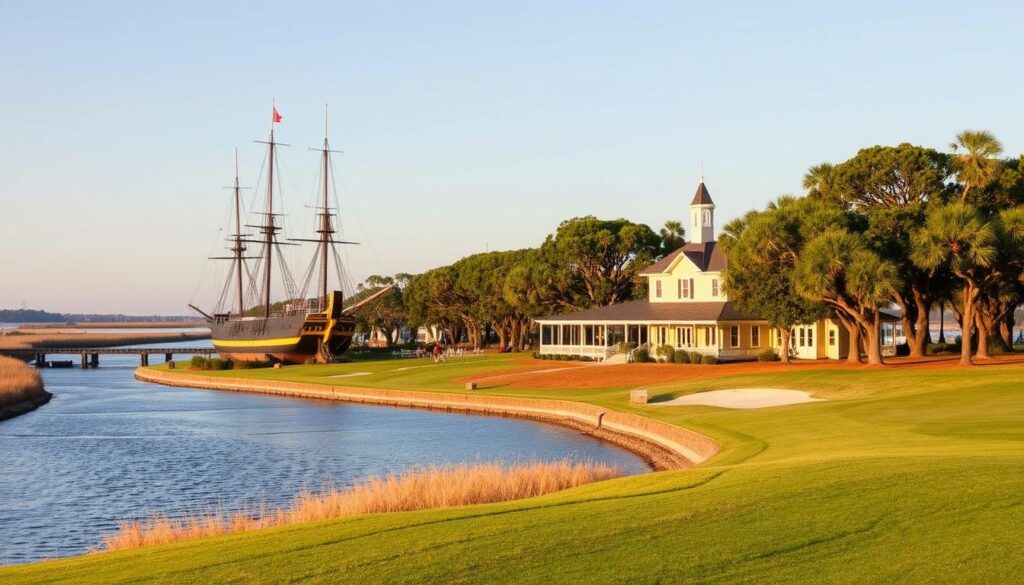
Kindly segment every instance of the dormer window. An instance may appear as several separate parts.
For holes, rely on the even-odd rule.
[[[717,278],[713,279],[712,280],[712,296],[715,297],[719,296],[719,281]]]
[[[656,284],[656,297],[661,299],[662,295],[662,282],[661,280],[657,280],[655,284]]]

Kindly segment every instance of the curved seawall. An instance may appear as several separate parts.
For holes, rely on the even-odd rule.
[[[709,437],[677,426],[638,415],[620,412],[581,402],[471,394],[361,388],[269,380],[237,379],[161,371],[140,367],[134,374],[137,380],[171,386],[271,394],[359,403],[431,409],[458,412],[527,418],[564,425],[632,450],[642,456],[657,470],[680,469],[702,463],[718,452],[720,446]]]

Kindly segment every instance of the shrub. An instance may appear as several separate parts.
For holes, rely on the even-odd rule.
[[[757,353],[756,360],[764,362],[779,361],[780,357],[776,350],[772,348],[766,348]]]
[[[943,354],[959,354],[961,349],[959,341],[952,343],[941,343],[929,344],[926,352],[928,355]]]
[[[656,353],[660,361],[664,361],[671,364],[674,360],[674,348],[670,345],[666,344],[666,345],[657,346]]]
[[[901,357],[910,356],[910,348],[907,343],[903,343],[896,346],[896,356]]]
[[[715,355],[703,355],[701,363],[706,364],[713,365],[718,363],[718,359]]]
[[[651,360],[649,352],[647,349],[638,349],[633,352],[634,361],[638,363],[643,363],[648,362]]]
[[[190,369],[203,370],[209,369],[208,358],[201,356],[196,355],[191,358],[190,365]]]
[[[618,345],[619,352],[624,353],[629,352],[636,348],[637,344],[633,342],[628,342],[622,341]]]
[[[690,363],[695,364],[701,364],[704,354],[694,351],[689,353]]]
[[[674,353],[674,363],[681,364],[690,364],[690,358],[689,353],[683,350],[676,350]]]
[[[233,361],[220,358],[212,358],[208,360],[208,370],[227,370],[232,368]]]
[[[230,362],[233,369],[247,369],[266,368],[272,366],[272,362],[268,360],[252,360],[254,361],[242,360],[244,361]]]

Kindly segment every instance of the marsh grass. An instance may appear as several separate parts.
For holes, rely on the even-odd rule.
[[[0,408],[36,398],[45,394],[41,377],[35,369],[16,359],[0,356]]]
[[[621,469],[600,463],[560,460],[551,462],[533,462],[504,466],[498,463],[446,465],[369,478],[353,486],[316,493],[307,491],[299,494],[289,507],[269,510],[262,506],[230,513],[215,511],[177,519],[156,515],[147,520],[120,523],[118,532],[102,537],[103,550],[120,550],[307,522],[376,513],[408,511],[500,502],[537,496],[577,486],[621,476]]]

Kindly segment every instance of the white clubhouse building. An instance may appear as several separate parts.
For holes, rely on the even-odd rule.
[[[648,298],[613,305],[537,319],[540,329],[540,353],[587,356],[602,361],[618,354],[620,341],[649,347],[653,356],[656,347],[664,345],[715,356],[722,360],[751,359],[766,348],[778,348],[781,344],[781,335],[763,319],[738,312],[729,301],[722,287],[722,275],[726,267],[726,255],[715,240],[714,221],[715,206],[702,179],[690,205],[690,242],[642,270],[640,274],[648,279]],[[815,323],[795,327],[791,340],[791,355],[805,359],[845,359],[849,350],[849,334],[837,319],[822,319]],[[889,320],[882,325],[883,354],[895,355],[896,326]]]

